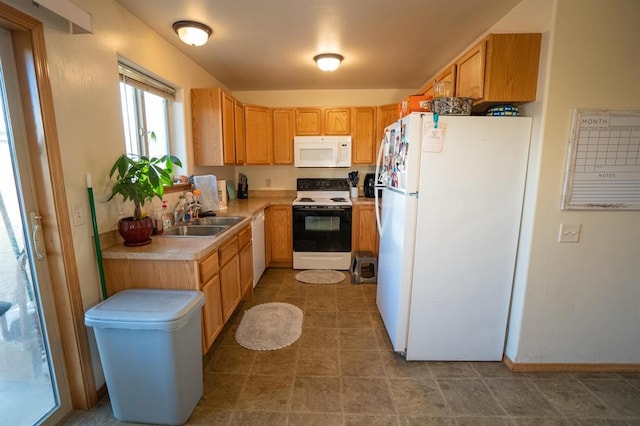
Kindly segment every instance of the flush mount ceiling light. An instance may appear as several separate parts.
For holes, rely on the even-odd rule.
[[[330,53],[322,54],[317,55],[313,58],[317,65],[320,70],[330,72],[328,71],[333,71],[337,69],[344,58],[342,55]]]
[[[209,26],[195,21],[178,21],[173,24],[173,28],[179,37],[185,44],[193,46],[201,46],[205,44],[213,31]]]

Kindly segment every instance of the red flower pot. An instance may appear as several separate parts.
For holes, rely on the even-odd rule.
[[[118,230],[124,241],[124,246],[140,246],[148,244],[153,240],[150,239],[153,229],[152,221],[149,217],[139,220],[134,220],[133,217],[119,219],[118,226]]]

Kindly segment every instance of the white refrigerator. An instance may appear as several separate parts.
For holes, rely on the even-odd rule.
[[[412,113],[387,128],[379,151],[376,182],[382,190],[380,214],[378,218],[380,241],[378,265],[377,304],[394,350],[406,354],[406,360],[479,361],[502,360],[521,219],[532,118],[516,117],[443,116],[435,117],[429,113]]]

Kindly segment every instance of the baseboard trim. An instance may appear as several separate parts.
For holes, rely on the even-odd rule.
[[[503,362],[511,371],[518,372],[640,372],[640,364],[622,364],[600,363],[515,363],[505,354],[503,357]]]
[[[97,389],[96,394],[97,392],[97,400],[99,400],[107,394],[107,388],[106,383],[105,383]]]

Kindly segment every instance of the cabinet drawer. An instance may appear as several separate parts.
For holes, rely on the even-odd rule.
[[[238,247],[241,248],[245,246],[246,244],[250,242],[252,237],[251,226],[248,226],[248,227],[239,232],[238,239]]]
[[[235,236],[225,243],[219,248],[220,264],[224,265],[238,253],[238,238],[239,237]]]
[[[216,251],[211,255],[201,262],[199,264],[200,282],[203,284],[208,282],[212,277],[218,273],[219,266],[218,257],[218,252]]]

